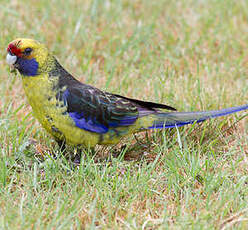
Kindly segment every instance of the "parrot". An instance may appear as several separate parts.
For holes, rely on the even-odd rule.
[[[110,145],[117,144],[123,137],[146,130],[157,129],[173,128],[195,123],[203,122],[208,119],[248,110],[248,104],[224,109],[208,111],[184,112],[179,112],[173,107],[168,105],[147,101],[130,98],[116,94],[103,91],[93,86],[81,82],[75,78],[66,70],[62,66],[55,57],[44,44],[32,39],[26,38],[18,38],[8,44],[7,50],[6,61],[10,66],[18,71],[22,79],[24,91],[28,101],[32,108],[33,114],[38,120],[45,130],[53,137],[60,147],[67,145],[76,146],[82,146],[86,148],[93,148],[97,145]]]

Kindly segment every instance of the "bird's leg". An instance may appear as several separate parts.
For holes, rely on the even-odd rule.
[[[89,150],[82,148],[82,146],[80,145],[76,146],[75,149],[77,151],[73,152],[77,154],[75,154],[71,153],[69,156],[66,154],[65,153],[66,148],[66,144],[65,140],[56,140],[57,143],[59,147],[60,151],[64,156],[65,154],[66,159],[70,159],[73,163],[73,164],[78,165],[80,164],[81,158],[82,155],[84,151],[86,151],[90,153],[92,154],[90,155],[94,155],[95,151],[95,149],[93,148],[87,149]],[[56,160],[56,155],[55,158]]]
[[[82,150],[79,145],[78,147],[77,145],[76,150],[76,154],[74,155],[72,160],[74,164],[79,165],[81,160],[82,152]]]
[[[79,146],[76,147],[76,153],[73,158],[72,160],[74,164],[79,165],[81,160],[82,154],[84,154],[85,150],[86,151],[90,153],[90,155],[94,155],[95,153],[95,149],[93,148],[86,149],[79,145]]]
[[[59,146],[61,152],[63,153],[65,151],[66,145],[65,140],[56,140],[56,141]]]
[[[76,154],[73,154],[73,152],[71,152],[68,154],[67,155],[65,151],[66,149],[66,144],[65,140],[56,140],[57,143],[59,147],[61,153],[64,155],[67,160],[72,160],[70,161],[74,162],[72,163],[77,165],[80,164],[81,156],[81,152],[82,152],[80,148],[79,147],[78,145],[76,148]]]
[[[60,153],[64,155],[66,159],[72,161],[73,164],[78,165],[80,164],[81,157],[82,151],[79,146],[76,147],[76,154],[74,154],[75,152],[70,152],[69,154],[65,152],[66,148],[66,141],[64,140],[56,140],[57,143],[59,147],[60,151]],[[55,158],[56,160],[56,155]]]
[[[57,156],[58,155],[54,155],[54,159],[57,159],[58,156],[65,155],[66,151],[66,141],[64,140],[60,140],[56,139],[56,141],[59,147],[60,151],[59,150],[59,155]]]

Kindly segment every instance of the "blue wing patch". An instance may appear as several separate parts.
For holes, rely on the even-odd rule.
[[[103,125],[96,121],[96,119],[88,119],[86,120],[83,115],[83,113],[73,112],[69,112],[70,117],[72,118],[78,128],[83,129],[87,131],[103,134],[108,132],[109,128],[115,128],[123,126],[127,126],[131,125],[136,121],[137,117],[125,117],[117,122],[110,122],[109,121],[108,126]]]
[[[83,113],[73,112],[69,112],[70,117],[72,118],[75,123],[75,124],[78,128],[83,129],[87,131],[99,133],[106,133],[108,130],[109,129],[105,126],[100,124],[96,124],[96,122],[91,119],[86,120],[83,116]]]
[[[86,102],[85,98],[81,98],[71,93],[67,88],[62,95],[62,99],[67,107],[69,116],[71,117],[74,122],[76,127],[84,130],[101,134],[107,133],[109,130],[109,128],[115,128],[132,125],[138,118],[138,113],[134,115],[130,115],[126,114],[119,116],[113,110],[111,113],[111,110],[107,112],[99,107],[103,106],[107,106],[103,103],[98,104],[98,106],[92,106],[97,109],[91,111],[88,109],[88,105]],[[113,104],[109,105],[113,107]]]

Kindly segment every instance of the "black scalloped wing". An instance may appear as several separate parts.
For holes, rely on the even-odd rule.
[[[54,57],[54,68],[48,73],[51,78],[59,76],[59,80],[58,85],[54,86],[54,88],[57,92],[56,96],[58,100],[63,100],[67,107],[67,111],[77,127],[93,132],[100,133],[106,133],[110,127],[128,126],[133,124],[137,120],[139,116],[144,116],[156,112],[156,108],[176,110],[174,108],[165,105],[128,98],[118,95],[103,92],[95,87],[83,84],[77,80],[64,69]],[[63,92],[64,87],[67,89]]]
[[[71,117],[74,121],[77,127],[90,131],[99,133],[103,133],[107,132],[110,127],[116,128],[114,127],[127,126],[132,125],[137,119],[139,115],[138,109],[134,103],[128,100],[109,93],[105,93],[94,87],[87,85],[81,84],[77,84],[79,85],[69,86],[63,94],[63,99],[67,105],[67,111]]]

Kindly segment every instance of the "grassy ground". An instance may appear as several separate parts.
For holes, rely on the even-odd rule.
[[[99,148],[96,157],[86,153],[79,168],[72,169],[67,161],[63,159],[54,160],[49,156],[49,152],[59,152],[57,146],[34,119],[25,98],[20,79],[9,72],[9,68],[5,62],[5,50],[8,43],[16,37],[31,37],[46,43],[68,70],[83,81],[109,91],[136,98],[166,103],[182,111],[217,109],[247,103],[248,79],[248,2],[244,0],[174,1],[165,0],[103,1],[66,1],[62,4],[60,0],[48,1],[6,1],[0,0],[0,47],[1,51],[0,66],[0,125],[0,229],[167,229],[248,229],[248,135],[247,112],[241,113],[201,124],[163,132],[152,132],[138,135],[139,142],[135,141],[134,136],[122,141],[126,148],[116,146],[108,150]]]

